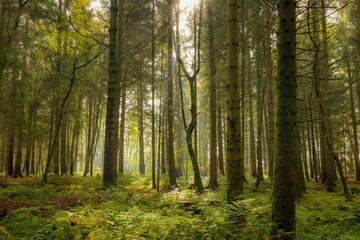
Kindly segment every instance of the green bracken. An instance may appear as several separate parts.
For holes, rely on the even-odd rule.
[[[101,178],[61,177],[49,176],[49,183],[41,188],[39,179],[21,179],[1,180],[7,182],[0,190],[0,239],[126,239],[252,239],[268,239],[272,228],[271,221],[271,189],[265,184],[256,189],[251,179],[244,186],[244,193],[240,199],[230,204],[226,204],[226,180],[223,176],[219,178],[220,191],[206,191],[202,196],[191,190],[157,192],[151,188],[151,175],[143,177],[125,174],[117,179],[122,183],[121,188],[102,189]],[[357,239],[360,222],[360,196],[353,195],[353,201],[347,202],[339,189],[333,193],[326,193],[324,186],[310,182],[307,193],[297,204],[297,239]],[[185,181],[181,178],[178,185],[185,186]],[[166,183],[162,184],[166,190]]]

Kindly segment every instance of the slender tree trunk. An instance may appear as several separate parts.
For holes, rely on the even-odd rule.
[[[50,164],[52,160],[53,162],[52,164],[53,169],[53,173],[57,175],[59,175],[60,171],[59,166],[60,168],[60,160],[59,151],[60,145],[58,140],[57,138],[55,142],[53,138],[52,140],[50,137],[50,145],[49,150],[50,148],[51,147],[54,149],[53,157],[53,161],[52,159],[50,159]],[[53,125],[54,129],[52,130],[55,138],[56,135],[56,132],[57,126],[61,127],[60,122],[60,113],[59,100],[57,95],[55,93],[55,107],[54,123]],[[51,144],[55,145],[54,146],[51,146]],[[48,154],[48,156],[50,152],[51,154],[50,150]]]
[[[273,64],[271,44],[271,34],[273,23],[272,17],[272,13],[270,7],[265,3],[263,3],[264,14],[263,15],[265,28],[264,35],[264,51],[265,61],[266,83],[267,87],[266,88],[266,94],[268,121],[268,136],[267,140],[268,150],[268,164],[269,166],[268,175],[271,179],[273,172],[274,145],[275,137],[275,118],[274,95],[273,72]]]
[[[174,103],[173,105],[174,98],[173,81],[174,83],[173,68],[173,0],[167,0],[168,6],[168,48],[167,52],[168,62],[167,76],[168,80],[168,93],[167,98],[168,96],[167,103],[168,103],[167,108],[168,120],[167,118],[168,124],[168,149],[167,153],[169,168],[169,184],[171,189],[178,188],[176,177],[176,171],[174,149]]]
[[[120,118],[119,135],[119,144],[118,148],[119,152],[118,168],[117,170],[119,174],[123,174],[124,170],[124,153],[125,143],[124,139],[125,135],[125,124],[126,102],[126,80],[125,61],[124,57],[125,53],[125,40],[124,36],[126,16],[125,15],[125,0],[118,0],[119,7],[118,20],[117,44],[117,77],[121,87],[119,94],[121,94]]]
[[[22,127],[18,127],[17,140],[17,144],[15,164],[14,175],[15,178],[19,177],[23,177],[21,169],[22,161],[22,152],[23,138],[23,134]]]
[[[309,138],[306,138],[305,133],[305,128],[308,126],[303,126],[301,127],[302,129],[300,138],[302,153],[302,160],[304,167],[306,179],[308,181],[310,178],[307,157],[307,152],[310,152],[310,149],[307,149],[306,144],[306,140]],[[311,166],[311,158],[309,155],[310,164]]]
[[[244,181],[246,181],[245,176],[244,170],[245,154],[245,139],[246,129],[245,118],[246,120],[245,111],[245,89],[246,67],[245,60],[246,56],[245,41],[246,36],[245,23],[246,17],[247,19],[248,12],[245,6],[245,0],[241,0],[240,12],[239,16],[241,29],[240,27],[240,39],[241,53],[241,57],[240,82],[240,116],[241,120],[240,129],[240,157],[242,160],[242,164],[240,164],[240,172],[242,175]]]
[[[256,167],[256,153],[255,132],[254,120],[253,105],[253,89],[252,80],[251,53],[250,41],[248,39],[246,42],[247,46],[248,66],[248,78],[247,80],[249,84],[249,117],[250,147],[250,169],[251,177],[256,178],[257,174]],[[256,42],[256,47],[255,51],[259,51],[258,46],[259,48],[258,42]],[[260,64],[262,64],[257,62],[256,65]],[[259,141],[259,137],[257,140]],[[259,94],[259,92],[256,93]],[[258,70],[257,73],[258,75]]]
[[[152,97],[151,101],[152,101],[151,115],[152,135],[151,133],[152,149],[151,153],[152,159],[152,188],[156,190],[156,129],[155,108],[155,24],[156,26],[155,17],[155,0],[152,0],[152,43],[151,41],[152,47],[152,57],[151,78],[151,93]]]
[[[305,182],[304,173],[301,155],[301,142],[299,138],[300,138],[299,131],[297,131],[297,140],[298,138],[296,145],[296,152],[295,169],[296,167],[295,176],[295,182],[296,196],[299,198],[301,198],[306,191],[306,186]]]
[[[3,134],[2,138],[0,154],[1,159],[0,162],[0,172],[5,172],[5,173],[7,172],[6,165],[6,151],[7,153],[6,149],[7,143],[6,145],[7,140],[6,142],[6,135],[8,134]]]
[[[296,89],[297,85],[296,80],[296,15],[295,11],[296,5],[296,0],[278,0],[277,9],[278,7],[277,38],[276,61],[276,73],[275,77],[276,83],[276,131],[273,170],[272,214],[273,230],[272,234],[274,238],[278,235],[280,239],[295,239],[295,201],[296,197],[295,188],[295,180],[296,142]]]
[[[117,34],[117,23],[118,0],[111,0],[110,5],[110,16],[109,39],[109,51],[108,88],[108,92],[106,114],[105,137],[104,162],[104,166],[103,183],[104,187],[109,187],[116,186],[117,171],[118,135],[119,111],[120,91],[119,80],[117,77],[117,67],[116,63],[117,55],[117,44],[116,40]]]
[[[227,153],[227,176],[228,180],[227,197],[228,202],[235,200],[243,191],[243,186],[244,178],[242,170],[243,168],[243,160],[241,157],[240,140],[241,142],[241,122],[239,118],[240,114],[240,105],[239,72],[239,38],[238,34],[239,30],[238,21],[238,9],[240,6],[240,0],[228,0],[227,15],[227,87],[226,91],[227,101]]]
[[[139,173],[143,175],[145,174],[145,165],[144,146],[144,128],[143,117],[144,119],[143,102],[144,100],[143,87],[140,80],[138,86],[138,96],[137,100],[138,110],[138,120],[139,144]],[[142,74],[142,70],[140,68],[140,75]],[[140,78],[142,76],[139,76],[139,80]]]
[[[356,180],[360,182],[360,168],[359,149],[358,134],[357,130],[357,126],[355,109],[354,100],[354,96],[352,82],[352,78],[351,74],[349,54],[347,54],[348,57],[346,58],[347,70],[349,85],[350,103],[351,113],[353,136],[354,145],[353,143],[354,152],[353,150],[354,156],[356,174]]]
[[[251,60],[249,57],[248,63],[249,61],[248,67],[249,79],[248,77],[249,85],[249,124],[250,130],[249,128],[250,134],[250,163],[251,175],[254,179],[257,175],[256,164],[257,159],[256,158],[255,136],[255,130],[253,112],[253,97],[252,88],[251,69]],[[250,56],[250,45],[248,51],[249,51],[248,56]]]
[[[80,135],[81,129],[81,117],[83,97],[81,94],[78,99],[77,112],[78,116],[75,120],[72,137],[71,149],[71,153],[69,171],[70,175],[74,175],[76,170],[76,165],[78,153],[78,148]]]
[[[311,133],[310,138],[311,136],[312,153],[311,151],[313,162],[313,166],[315,178],[316,182],[318,182],[318,172],[317,153],[316,149],[317,150],[315,142],[314,125],[314,120],[312,112],[313,112],[311,104],[311,99],[309,99],[309,109],[310,119]]]
[[[123,174],[124,170],[124,164],[125,136],[125,126],[126,106],[126,90],[125,85],[123,85],[121,95],[121,107],[120,122],[119,149],[119,155],[118,172],[119,174]]]
[[[217,175],[218,171],[217,164],[217,142],[216,129],[217,131],[216,116],[217,104],[216,99],[217,95],[216,86],[216,61],[215,54],[214,31],[214,19],[212,7],[212,3],[209,3],[208,8],[208,20],[209,40],[210,62],[210,179],[209,183],[207,187],[213,189],[218,188]]]
[[[65,116],[62,122],[61,129],[61,133],[60,152],[60,169],[61,175],[66,175],[67,173],[67,163],[66,165],[67,157],[67,147],[66,143],[67,137],[67,125],[66,116]]]
[[[224,163],[223,150],[223,137],[222,130],[223,132],[222,126],[223,126],[222,122],[222,118],[223,114],[222,115],[222,110],[221,106],[218,106],[217,110],[218,116],[217,115],[218,125],[217,131],[218,141],[218,156],[219,168],[219,172],[221,175],[225,175]]]
[[[93,99],[89,99],[88,97],[88,113],[87,132],[87,141],[86,148],[85,165],[83,175],[83,177],[86,177],[90,171],[91,154],[92,150],[92,145],[93,127],[93,119],[94,105],[93,107],[94,102]]]
[[[264,181],[263,172],[263,153],[262,144],[263,122],[263,117],[264,99],[265,85],[263,85],[263,79],[262,79],[260,66],[261,66],[260,58],[259,54],[260,54],[259,50],[255,50],[257,51],[256,57],[257,63],[257,96],[257,142],[256,146],[257,154],[256,153],[257,159],[257,168],[256,183],[256,187],[259,187],[261,182]],[[259,46],[256,47],[259,49]]]
[[[315,178],[314,160],[313,157],[312,153],[313,149],[312,148],[312,141],[310,133],[311,129],[311,123],[309,123],[313,120],[311,119],[310,118],[307,122],[306,128],[307,144],[308,147],[307,150],[310,163],[310,178]]]

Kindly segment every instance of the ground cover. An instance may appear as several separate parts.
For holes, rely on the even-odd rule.
[[[199,195],[190,190],[185,189],[186,184],[184,180],[180,181],[183,190],[157,192],[151,189],[151,182],[149,177],[143,177],[132,175],[124,175],[119,178],[119,188],[103,189],[100,176],[91,178],[50,176],[49,184],[41,187],[41,181],[35,178],[15,179],[9,179],[0,178],[0,239],[65,239],[215,239],[268,239],[271,226],[271,191],[268,184],[264,184],[259,188],[255,188],[252,180],[248,180],[242,200],[226,205],[225,178],[220,178],[221,189],[217,191],[207,190],[204,195]],[[310,182],[308,186],[308,193],[297,202],[297,239],[360,239],[360,194],[355,190],[360,187],[355,183],[349,184],[353,191],[353,201],[346,201],[340,190],[328,194],[321,184]]]

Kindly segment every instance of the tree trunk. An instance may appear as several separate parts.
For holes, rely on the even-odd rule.
[[[66,143],[67,137],[67,124],[66,117],[64,117],[61,127],[61,133],[60,152],[60,167],[61,175],[66,175],[67,173],[67,163],[66,165],[67,157],[67,147]]]
[[[353,139],[354,143],[353,146],[354,152],[353,150],[354,156],[355,166],[356,176],[356,180],[360,182],[360,167],[359,150],[359,146],[357,128],[356,115],[354,101],[354,96],[352,83],[352,79],[350,65],[350,56],[351,55],[347,54],[346,62],[349,85],[350,103],[351,113],[352,125],[353,135]]]
[[[50,158],[50,162],[53,161],[52,165],[54,174],[59,175],[60,171],[59,166],[60,168],[60,160],[59,151],[60,145],[58,140],[57,138],[55,142],[54,139],[50,138],[50,144],[49,150],[51,146],[54,150],[53,156],[53,160],[51,159]],[[54,118],[54,122],[53,126],[54,128],[52,131],[54,135],[55,133],[54,138],[56,135],[56,130],[58,125],[60,130],[61,123],[60,122],[60,117],[59,100],[57,95],[56,93],[54,94],[55,100],[54,104],[55,112]],[[53,145],[52,147],[51,145],[52,143]],[[51,151],[49,151],[48,156],[50,152]]]
[[[310,134],[311,139],[311,143],[312,147],[311,146],[312,151],[311,151],[313,162],[313,166],[315,178],[316,182],[318,182],[318,166],[317,159],[318,161],[315,141],[314,126],[314,120],[312,112],[313,112],[311,104],[311,99],[309,99],[309,112],[310,116],[311,136]]]
[[[124,35],[126,19],[125,6],[125,0],[118,0],[119,7],[118,18],[117,46],[117,78],[120,83],[121,88],[118,93],[121,94],[120,118],[119,135],[118,150],[119,157],[117,170],[119,174],[123,174],[124,170],[124,153],[125,143],[124,139],[125,135],[125,124],[126,102],[126,80],[125,57],[125,40]]]
[[[223,118],[222,120],[223,113],[222,115],[222,110],[221,106],[218,106],[217,110],[218,116],[218,126],[217,130],[218,142],[218,156],[219,168],[219,172],[221,175],[225,175],[224,163],[223,150],[223,135],[222,130],[223,132],[222,126],[223,126],[222,122]]]
[[[94,107],[93,105],[94,101],[95,100],[87,98],[88,106],[88,113],[87,132],[87,138],[86,136],[87,142],[86,146],[85,165],[83,175],[83,177],[86,177],[90,171],[91,154],[92,150],[92,146],[93,126],[93,119]]]
[[[111,0],[110,5],[110,16],[109,39],[109,54],[108,85],[108,92],[106,114],[105,137],[104,162],[103,177],[103,183],[104,187],[109,187],[116,186],[117,171],[118,135],[119,111],[120,91],[119,80],[117,77],[117,67],[116,63],[117,57],[117,44],[116,40],[117,36],[117,20],[118,0]]]
[[[241,120],[240,127],[241,125],[240,132],[240,159],[242,159],[242,164],[240,164],[240,172],[242,175],[243,181],[246,181],[244,170],[245,152],[245,139],[246,129],[245,118],[246,120],[245,111],[245,85],[246,71],[246,67],[245,58],[247,57],[246,54],[245,37],[246,39],[245,23],[248,13],[247,9],[245,7],[245,0],[241,0],[240,13],[239,17],[240,19],[240,26],[241,26],[240,34],[241,56],[241,67],[240,72],[241,70],[240,83],[240,92],[241,90],[240,97],[240,116]]]
[[[277,36],[276,63],[276,73],[275,77],[276,83],[276,131],[274,155],[273,170],[272,214],[273,229],[272,236],[279,236],[279,239],[295,239],[295,200],[296,196],[295,189],[295,183],[296,139],[296,89],[297,85],[296,80],[296,16],[295,10],[296,6],[296,0],[278,0],[277,8],[278,8]]]
[[[22,152],[23,138],[23,134],[22,127],[18,127],[17,140],[17,148],[16,153],[14,177],[16,178],[19,177],[23,177],[21,168],[22,164]]]
[[[210,179],[209,183],[207,187],[208,188],[214,189],[219,187],[217,180],[217,174],[218,170],[217,165],[217,142],[216,129],[217,131],[216,116],[217,104],[216,100],[217,96],[216,89],[216,61],[215,54],[214,31],[214,19],[212,7],[212,3],[209,3],[208,8],[208,22],[209,40],[210,62]]]
[[[14,128],[11,123],[11,125],[9,131],[9,141],[7,153],[8,153],[7,160],[7,169],[6,176],[9,177],[13,177],[14,173],[14,145],[15,133]]]
[[[239,30],[238,21],[238,9],[240,6],[240,0],[228,0],[227,15],[227,88],[226,86],[227,110],[227,173],[228,184],[227,193],[227,198],[228,202],[235,200],[243,193],[243,181],[244,183],[242,168],[243,170],[243,160],[241,157],[240,140],[241,142],[241,122],[239,118],[240,114],[239,68],[239,38],[238,34]]]
[[[301,142],[299,138],[300,138],[299,131],[297,131],[297,140],[298,138],[296,145],[296,152],[295,169],[296,167],[295,176],[295,180],[296,196],[299,198],[301,198],[306,191],[306,186],[305,182],[304,173],[301,155]]]
[[[174,103],[173,105],[174,98],[173,81],[174,83],[173,70],[173,0],[167,0],[168,6],[168,30],[167,34],[168,42],[168,48],[167,52],[168,62],[167,74],[168,84],[167,103],[168,103],[167,107],[168,123],[168,149],[167,153],[169,169],[169,184],[171,189],[179,188],[177,184],[176,175],[176,171],[174,151]]]
[[[140,80],[139,82],[138,87],[138,96],[137,100],[138,110],[138,130],[139,134],[138,138],[139,142],[139,173],[142,175],[146,174],[145,173],[145,165],[144,146],[144,130],[143,117],[144,119],[143,102],[144,100],[143,87]],[[140,79],[142,72],[141,68],[139,74],[140,74],[139,79]]]
[[[259,187],[261,182],[264,181],[263,172],[263,157],[262,144],[263,122],[263,117],[264,99],[265,85],[263,85],[263,81],[262,79],[260,65],[261,67],[259,45],[257,44],[256,56],[257,70],[257,104],[257,142],[256,146],[257,154],[256,153],[257,159],[257,166],[256,183],[256,187]]]
[[[249,124],[250,130],[249,128],[250,134],[250,163],[251,177],[255,178],[257,177],[256,164],[257,159],[256,158],[255,136],[255,130],[253,112],[253,95],[252,88],[251,69],[251,61],[250,57],[248,58],[248,72],[249,76],[248,80],[249,82]],[[248,52],[248,56],[251,56],[250,55],[250,47],[249,45]]]
[[[264,51],[265,61],[266,83],[267,87],[266,88],[266,94],[268,121],[268,136],[267,140],[268,150],[268,163],[269,167],[268,174],[271,179],[273,172],[274,146],[275,132],[275,119],[274,96],[273,71],[273,64],[271,44],[271,34],[273,23],[272,16],[272,12],[269,6],[264,1],[263,5],[263,9],[264,14],[263,14],[265,30],[264,33]]]
[[[151,42],[152,48],[151,52],[152,57],[151,70],[151,92],[152,100],[151,98],[152,103],[151,114],[151,139],[152,145],[151,143],[152,149],[151,148],[152,166],[152,188],[156,190],[156,129],[155,108],[155,24],[156,26],[155,17],[155,0],[152,0],[152,38]]]

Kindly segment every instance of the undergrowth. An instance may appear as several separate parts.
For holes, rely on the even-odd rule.
[[[157,192],[151,189],[151,178],[125,174],[118,179],[118,188],[103,189],[100,176],[91,178],[50,176],[48,185],[42,186],[40,180],[35,178],[15,179],[1,179],[0,194],[0,239],[61,239],[170,239],[268,239],[271,228],[271,191],[268,185],[263,185],[256,189],[250,179],[245,188],[245,192],[241,199],[231,204],[226,204],[225,188],[225,177],[220,177],[220,191],[207,191],[201,195],[186,189],[186,183],[184,179],[179,180],[182,191],[163,191]],[[347,202],[340,190],[334,193],[326,193],[321,185],[314,183],[309,183],[308,193],[297,204],[297,239],[359,239],[360,219],[360,204],[359,196],[354,195],[352,202]],[[162,183],[162,189],[166,189],[166,178]]]

